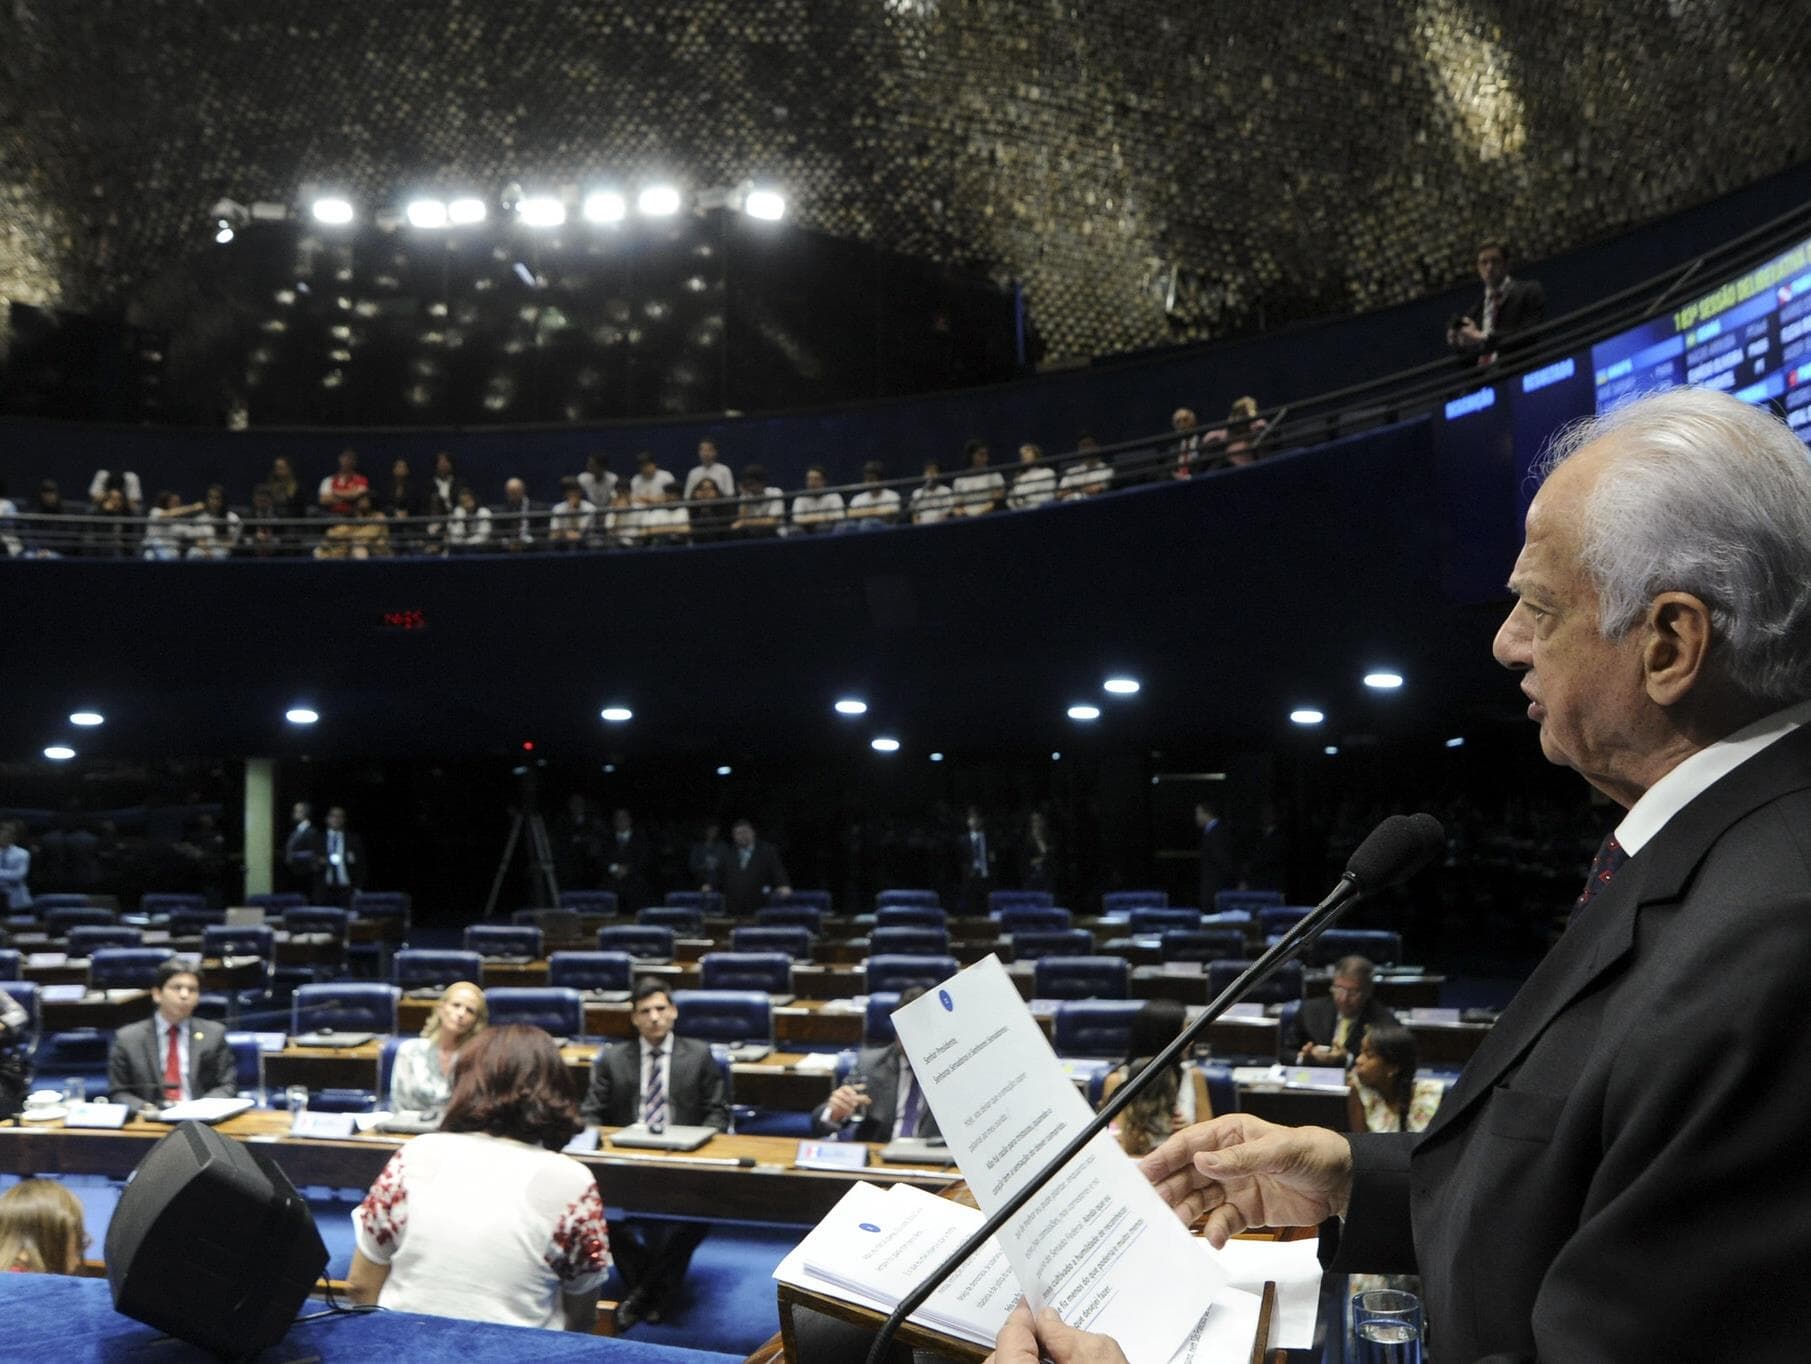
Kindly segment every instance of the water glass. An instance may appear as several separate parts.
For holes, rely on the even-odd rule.
[[[1351,1300],[1355,1343],[1353,1358],[1356,1364],[1422,1364],[1423,1307],[1416,1294],[1394,1289],[1374,1289],[1355,1294]]]
[[[293,1114],[298,1114],[306,1111],[308,1103],[309,1091],[305,1085],[294,1084],[287,1086],[285,1093],[288,1110]]]
[[[86,1098],[86,1084],[84,1078],[77,1076],[65,1078],[62,1088],[63,1103],[67,1105],[85,1102]]]

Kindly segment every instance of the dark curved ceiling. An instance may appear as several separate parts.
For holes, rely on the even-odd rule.
[[[418,186],[477,187],[673,175],[694,189],[766,177],[791,193],[797,221],[829,233],[1025,281],[1032,321],[1053,357],[1108,353],[1394,303],[1464,279],[1479,235],[1505,231],[1525,255],[1545,255],[1749,182],[1811,154],[1811,26],[1788,0],[1547,0],[1400,0],[1363,6],[1043,0],[698,0],[687,4],[395,0],[360,6],[325,0],[256,6],[210,0],[11,0],[0,12],[0,299],[90,309],[127,299],[148,323],[190,302],[155,287],[165,264],[209,248],[205,211],[217,199],[297,201],[307,183],[342,186],[365,204],[394,203]]]

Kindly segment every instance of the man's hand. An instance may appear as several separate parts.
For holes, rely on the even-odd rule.
[[[846,1084],[834,1089],[826,1103],[827,1115],[832,1122],[840,1124],[846,1121],[859,1109],[873,1102],[871,1096],[866,1092],[865,1087]]]
[[[1217,1248],[1247,1226],[1311,1226],[1345,1210],[1350,1191],[1351,1155],[1346,1138],[1328,1129],[1283,1127],[1245,1114],[1234,1114],[1185,1128],[1140,1160],[1140,1168],[1188,1226],[1205,1215],[1207,1239]]]
[[[997,1337],[995,1351],[984,1364],[1037,1364],[1045,1358],[1060,1364],[1127,1364],[1126,1357],[1111,1337],[1079,1331],[1065,1324],[1053,1309],[1047,1308],[1034,1320],[1028,1308],[1022,1301],[1009,1316]]]

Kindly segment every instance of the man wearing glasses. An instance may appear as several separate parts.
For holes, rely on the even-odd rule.
[[[1394,1023],[1399,1021],[1390,1009],[1373,998],[1375,967],[1363,956],[1349,956],[1336,963],[1328,997],[1305,1000],[1284,1029],[1279,1056],[1300,1065],[1348,1067],[1359,1051],[1367,1028],[1379,1023]]]

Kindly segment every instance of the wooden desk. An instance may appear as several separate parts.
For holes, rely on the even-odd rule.
[[[92,993],[80,1000],[72,1001],[45,1000],[41,997],[39,1003],[41,1027],[45,1033],[90,1030],[113,1030],[149,1016],[153,1009],[149,992],[144,990],[114,990],[104,994]]]

